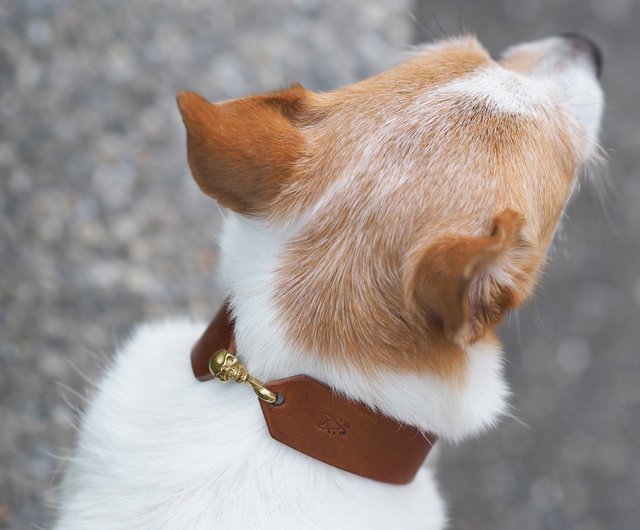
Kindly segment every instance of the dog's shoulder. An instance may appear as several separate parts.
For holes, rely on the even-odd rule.
[[[80,424],[76,453],[61,487],[62,503],[58,528],[188,528],[188,521],[207,520],[211,529],[219,491],[214,487],[223,471],[225,460],[251,442],[246,429],[262,417],[259,406],[252,397],[235,388],[199,383],[192,374],[189,351],[207,326],[203,323],[181,319],[146,323],[137,327],[116,354],[92,396]],[[201,527],[195,523],[190,528]]]

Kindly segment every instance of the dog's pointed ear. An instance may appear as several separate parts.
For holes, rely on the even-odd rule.
[[[288,89],[262,95],[248,97],[215,104],[192,92],[180,92],[176,98],[187,132],[187,146],[188,162],[194,178],[203,191],[215,199],[223,206],[244,214],[257,215],[268,213],[270,206],[281,190],[294,176],[296,163],[304,149],[304,139],[296,123],[310,94],[299,84]]]
[[[519,266],[520,233],[524,223],[522,215],[512,210],[505,210],[493,219],[493,225],[488,236],[475,237],[447,236],[426,246],[417,245],[407,261],[404,277],[405,299],[410,310],[441,329],[447,340],[463,346],[480,338],[488,328],[498,324],[506,312],[519,304],[523,295],[517,291],[518,278],[522,276]]]

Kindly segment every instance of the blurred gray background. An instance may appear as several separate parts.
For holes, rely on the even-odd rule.
[[[72,412],[127,332],[140,320],[178,314],[210,318],[221,298],[215,272],[219,215],[213,203],[200,195],[187,172],[183,129],[174,102],[174,92],[191,88],[214,100],[280,87],[296,80],[313,90],[326,90],[360,79],[393,64],[412,43],[467,31],[476,33],[494,55],[512,43],[569,30],[586,32],[600,42],[605,54],[604,85],[608,102],[602,142],[610,157],[605,201],[587,183],[570,207],[547,273],[534,300],[503,327],[516,419],[506,419],[498,430],[457,447],[446,447],[440,465],[441,485],[450,504],[453,529],[522,529],[638,530],[640,526],[640,211],[638,78],[640,73],[640,4],[632,0],[416,1],[218,0],[138,0],[134,2],[91,0],[2,0],[0,14],[0,528],[46,527],[51,524],[59,471],[73,442]]]

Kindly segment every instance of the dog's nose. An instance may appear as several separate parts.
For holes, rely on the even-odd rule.
[[[603,64],[603,57],[600,47],[590,38],[578,33],[565,33],[560,35],[564,39],[567,41],[575,52],[580,53],[587,54],[592,62],[596,76],[600,79],[602,74]]]

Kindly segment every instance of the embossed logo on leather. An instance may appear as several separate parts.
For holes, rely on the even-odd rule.
[[[321,418],[318,420],[317,425],[320,429],[325,430],[328,434],[333,435],[345,436],[349,428],[350,427],[348,423],[343,421],[341,417],[328,414],[323,414]]]

